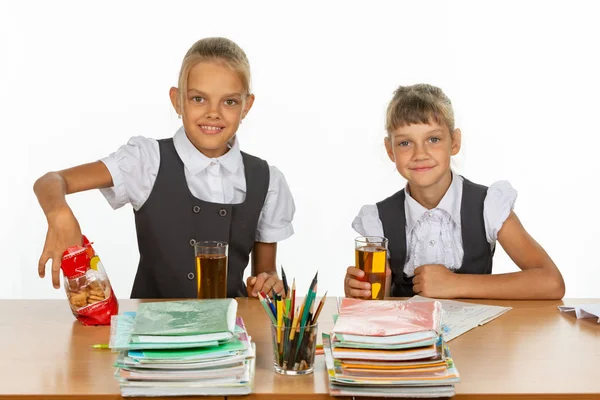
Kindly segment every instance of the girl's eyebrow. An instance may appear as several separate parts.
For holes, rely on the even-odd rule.
[[[440,128],[436,129],[435,129],[431,131],[426,132],[425,134],[427,135],[435,133],[441,133],[439,132],[443,133],[443,130]]]
[[[443,133],[443,131],[441,128],[437,128],[439,129],[435,129],[421,134],[424,135],[430,135],[436,133]],[[395,135],[394,138],[401,138],[408,137],[412,136],[411,133],[399,133]]]
[[[200,90],[192,88],[190,88],[189,90],[188,88],[188,93],[197,93],[202,95],[207,96],[206,93],[205,93]],[[223,97],[242,97],[242,94],[238,93],[229,93],[222,96]]]

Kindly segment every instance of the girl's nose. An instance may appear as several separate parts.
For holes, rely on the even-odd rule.
[[[413,159],[419,160],[428,158],[428,154],[426,146],[425,146],[421,144],[417,144],[414,146],[414,150]]]
[[[208,110],[206,117],[209,119],[220,119],[220,115],[218,107],[218,105],[211,105],[209,109]]]

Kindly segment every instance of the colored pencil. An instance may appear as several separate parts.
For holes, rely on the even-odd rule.
[[[309,368],[315,360],[313,350],[316,345],[316,340],[317,333],[314,327],[323,308],[327,293],[321,298],[319,303],[315,302],[318,283],[318,270],[309,287],[308,293],[301,303],[296,303],[296,283],[294,277],[291,288],[288,286],[287,277],[282,265],[281,270],[284,289],[281,295],[277,294],[273,288],[271,292],[272,298],[263,291],[259,292],[258,297],[269,318],[274,330],[273,342],[275,351],[276,361],[281,368],[289,370],[303,370]]]
[[[315,313],[311,321],[311,325],[313,325],[317,322],[318,318],[319,315],[324,305],[325,300],[328,292],[326,292],[319,303],[319,304]]]
[[[285,272],[283,268],[283,265],[281,265],[282,277],[283,284],[284,288],[285,296],[286,298],[289,297],[289,287],[287,281]]]

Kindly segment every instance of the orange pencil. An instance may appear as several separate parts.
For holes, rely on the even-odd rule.
[[[322,298],[312,319],[311,324],[312,325],[314,325],[317,321],[319,315],[324,305],[325,300],[328,292],[326,292]]]

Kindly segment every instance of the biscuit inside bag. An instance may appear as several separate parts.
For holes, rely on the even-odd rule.
[[[110,284],[108,277],[99,258],[87,238],[83,235],[83,246],[74,246],[67,249],[63,254],[61,267],[64,277],[64,285],[73,315],[85,325],[109,325],[112,315],[118,314],[118,302]]]

